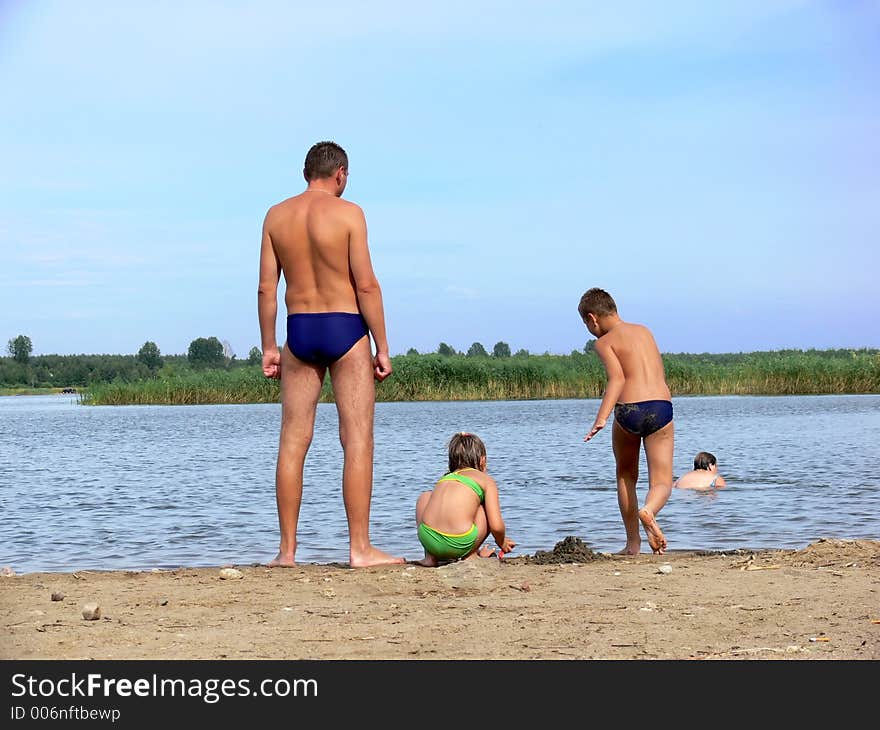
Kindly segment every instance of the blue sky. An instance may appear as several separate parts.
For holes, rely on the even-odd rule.
[[[442,340],[459,349],[505,341],[514,349],[567,354],[590,339],[575,309],[584,290],[599,285],[615,296],[622,318],[650,325],[664,352],[732,352],[789,348],[880,347],[877,245],[880,207],[880,2],[765,0],[734,2],[323,2],[54,2],[0,0],[0,343],[26,333],[38,354],[134,353],[150,339],[166,354],[184,353],[197,336],[224,339],[241,359],[259,342],[256,294],[260,226],[268,206],[301,191],[304,152],[317,140],[334,139],[350,153],[351,176],[345,196],[365,208],[374,266],[383,288],[392,354],[434,350]]]

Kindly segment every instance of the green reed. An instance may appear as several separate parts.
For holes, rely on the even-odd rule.
[[[537,355],[506,358],[426,355],[401,355],[393,358],[393,375],[376,386],[376,401],[508,400],[579,398],[600,398],[605,388],[605,373],[597,354],[573,353],[569,355]],[[880,393],[880,350],[791,350],[783,351],[725,354],[667,354],[663,356],[670,391],[674,395],[770,395]],[[276,403],[280,400],[279,382],[264,377],[259,367],[242,367],[230,371],[218,370],[173,373],[149,380],[92,385],[82,394],[82,403],[97,405],[148,404]],[[332,403],[333,393],[329,377],[324,381],[320,401]]]

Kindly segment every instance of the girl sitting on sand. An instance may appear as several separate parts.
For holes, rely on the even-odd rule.
[[[713,488],[722,488],[726,486],[725,480],[717,471],[717,459],[711,452],[700,451],[694,458],[694,469],[678,478],[673,486],[681,488],[686,488],[700,490],[707,490]]]
[[[487,548],[479,549],[491,531],[500,552],[498,558],[514,549],[515,543],[506,536],[505,524],[502,518],[497,485],[494,479],[486,473],[486,450],[483,442],[477,435],[460,431],[452,437],[448,445],[448,473],[439,479],[432,490],[420,494],[416,506],[416,518],[418,538],[425,551],[425,557],[418,563],[431,568],[447,561],[491,556],[495,551]]]

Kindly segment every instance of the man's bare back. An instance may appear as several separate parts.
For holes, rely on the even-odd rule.
[[[309,190],[275,205],[269,210],[266,220],[266,232],[271,240],[273,251],[285,276],[286,286],[285,301],[288,314],[312,312],[358,312],[357,297],[349,264],[349,246],[353,236],[357,246],[359,233],[366,230],[363,212],[357,205],[320,190]]]

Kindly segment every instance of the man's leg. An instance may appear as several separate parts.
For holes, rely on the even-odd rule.
[[[619,554],[637,555],[640,551],[641,539],[639,528],[638,503],[636,488],[639,470],[639,454],[641,438],[624,430],[615,420],[612,429],[612,444],[616,465],[617,493],[619,507],[626,533],[626,546]]]
[[[648,535],[649,543],[655,552],[661,554],[665,551],[667,544],[665,537],[654,519],[669,499],[672,490],[674,439],[674,424],[672,421],[661,429],[644,438],[649,480],[649,489],[644,506],[639,515]]]
[[[365,335],[344,356],[329,366],[339,420],[340,437],[344,454],[343,481],[343,496],[348,522],[350,546],[350,566],[356,567],[405,562],[403,558],[394,557],[372,546],[369,535],[369,526],[373,471],[373,427],[375,403],[375,386],[373,376],[371,347],[369,337]]]
[[[304,462],[312,439],[317,404],[326,368],[297,360],[286,345],[282,349],[281,376],[281,392],[282,414],[276,474],[276,498],[280,530],[280,542],[278,556],[267,565],[288,567],[295,565],[296,537],[302,495]]]

